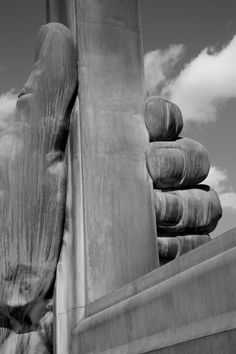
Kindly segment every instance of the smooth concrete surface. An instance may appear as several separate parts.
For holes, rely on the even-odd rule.
[[[145,126],[143,114],[144,102],[143,63],[139,17],[139,8],[137,0],[94,0],[90,1],[78,0],[76,6],[78,60],[80,137],[81,147],[76,156],[81,153],[82,174],[84,234],[76,237],[83,237],[85,241],[86,294],[88,303],[154,269],[158,258],[156,247],[156,230],[150,178],[146,168],[145,150],[148,144],[148,134]],[[68,1],[65,6],[71,7]],[[55,19],[53,13],[51,18]]]
[[[224,348],[228,348],[229,353],[233,352],[233,344],[228,336],[228,331],[235,330],[236,326],[236,294],[235,290],[236,274],[235,270],[236,264],[236,246],[228,250],[189,268],[159,283],[147,288],[139,293],[82,320],[76,327],[73,342],[72,353],[105,353],[109,354],[132,353],[161,353],[168,347],[172,347],[171,353],[175,353],[174,346],[182,344],[182,348],[191,348],[190,341],[197,341],[198,348],[204,349],[204,353],[213,354],[216,347],[214,338],[221,335]],[[201,345],[205,339],[207,346]],[[194,350],[197,354],[196,346],[192,344]],[[193,354],[190,350],[185,353]],[[161,271],[160,267],[156,272]]]
[[[76,13],[77,13],[76,6],[76,1],[78,0],[45,0],[46,8],[46,22],[57,22],[62,23],[68,27],[72,32],[74,36],[75,39],[76,37],[77,28]]]
[[[78,181],[82,182],[82,178],[81,159],[78,153],[80,150],[80,142],[77,138],[80,134],[80,126],[78,117],[79,113],[77,99],[71,118],[71,126],[68,145],[66,154],[67,160],[68,175],[66,209],[66,221],[64,231],[62,248],[60,258],[57,267],[56,283],[54,295],[54,302],[55,306],[54,317],[54,352],[57,354],[65,354],[70,353],[71,339],[71,335],[74,323],[84,317],[85,313],[86,303],[84,253],[84,237],[76,237],[83,234],[83,211],[82,198],[82,183],[78,183]]]
[[[72,117],[69,148],[67,153],[70,176],[67,191],[67,224],[64,235],[61,257],[58,265],[55,301],[56,305],[55,335],[55,351],[64,354],[70,351],[70,335],[74,320],[79,321],[83,317],[87,305],[95,300],[150,271],[158,265],[158,260],[154,206],[152,191],[152,183],[146,168],[145,151],[149,140],[143,117],[144,106],[143,59],[141,44],[138,1],[114,0],[52,0],[47,2],[48,21],[63,22],[72,30],[78,51],[78,78],[79,84],[77,118]]]
[[[236,247],[236,228],[228,231],[207,243],[189,252],[161,267],[153,271],[117,290],[110,293],[98,300],[90,304],[86,308],[86,316],[90,316],[109,307],[125,300],[137,294],[178,274],[205,261],[231,249],[232,248]]]
[[[201,354],[199,353],[206,354],[204,353],[211,354],[236,354],[236,331],[234,328],[233,330],[225,331],[208,336],[203,337],[193,340],[182,343],[162,349],[149,352],[151,354]]]

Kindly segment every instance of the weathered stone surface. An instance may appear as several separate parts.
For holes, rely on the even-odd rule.
[[[43,339],[39,333],[39,332],[35,331],[33,332],[25,333],[20,335],[13,332],[9,335],[0,348],[0,354],[52,354],[52,351],[49,351],[46,346]]]
[[[0,349],[2,345],[8,336],[10,335],[11,331],[10,329],[6,328],[0,326]],[[4,326],[4,321],[3,324]]]
[[[53,353],[53,330],[54,316],[53,312],[54,312],[53,308],[53,304],[54,298],[49,302],[49,304],[47,307],[47,311],[43,318],[40,319],[38,326],[38,328],[37,328],[41,338],[42,338],[45,345],[47,349],[50,353]]]
[[[187,235],[187,236],[165,237],[158,237],[158,245],[159,255],[160,259],[169,261],[186,253],[192,250],[207,242],[211,239],[209,235]]]
[[[197,354],[201,353],[208,354],[235,354],[236,348],[236,330],[234,327],[232,330],[222,331],[218,333],[213,333],[212,335],[204,336],[194,339],[170,346],[162,349],[149,352],[149,354]]]
[[[201,186],[196,186],[190,189],[176,190],[165,192],[154,190],[154,195],[157,225],[160,234],[163,233],[164,235],[171,234],[176,235],[209,233],[213,231],[222,215],[222,211],[219,199],[217,193],[211,188],[202,184]]]
[[[197,184],[203,181],[207,176],[209,171],[210,165],[207,151],[200,143],[188,138],[181,138],[172,142],[154,142],[149,144],[147,151],[147,165],[150,175],[154,182],[156,188],[161,189],[178,188]]]
[[[164,279],[158,283],[153,282],[153,286],[149,286],[142,291],[100,311],[78,323],[74,337],[72,353],[142,353],[175,353],[175,348],[181,344],[182,351],[177,351],[177,353],[193,353],[187,349],[192,347],[194,353],[201,353],[197,349],[203,350],[202,342],[208,341],[203,354],[222,353],[234,353],[235,340],[232,344],[232,336],[228,336],[227,331],[236,330],[236,319],[235,315],[236,309],[235,285],[236,277],[235,267],[236,263],[236,247],[225,252],[216,254],[211,258],[181,271],[180,265],[181,259],[185,257],[185,263],[192,263],[192,254],[201,254],[204,245],[150,273],[146,276],[155,278],[167,269],[178,269],[177,274]],[[218,245],[220,249],[226,238],[217,239],[206,244],[209,245],[208,252],[212,244]],[[215,351],[215,339],[221,333],[221,342],[218,341],[219,348],[227,348],[226,351]],[[189,341],[194,341],[190,347]],[[109,297],[117,296],[113,293]],[[129,283],[125,289],[129,289]]]
[[[179,257],[154,271],[150,272],[121,288],[113,292],[106,295],[100,299],[90,304],[86,308],[87,317],[93,315],[114,305],[122,302],[138,294],[147,290],[151,287],[166,281],[167,279],[172,278],[181,273],[186,271],[191,268],[196,266],[201,263],[208,261],[209,259],[217,256],[222,253],[227,252],[236,246],[236,227],[215,238],[201,246]]]
[[[79,197],[72,204],[72,209],[78,211],[82,208],[83,225],[77,229],[76,236],[85,241],[84,254],[86,293],[88,303],[153,269],[157,263],[155,219],[153,211],[152,192],[152,183],[147,171],[145,153],[149,140],[143,117],[144,97],[143,74],[143,58],[141,50],[141,40],[139,6],[137,0],[79,0],[71,2],[63,2],[56,0],[50,4],[52,10],[51,19],[58,15],[63,21],[63,11],[72,7],[72,3],[76,3],[76,12],[65,11],[73,16],[77,25],[77,39],[79,59],[78,65],[79,85],[79,115],[80,125],[71,137],[74,149],[72,153],[73,185],[78,184]],[[76,166],[76,159],[80,159],[81,163],[80,167]]]
[[[182,130],[183,126],[183,121],[182,114],[178,106],[171,102],[166,99],[156,96],[151,96],[153,97],[148,97],[145,103],[145,121],[150,137],[150,141],[162,141],[175,140],[178,136]]]
[[[74,323],[80,321],[86,311],[87,305],[105,294],[150,271],[158,264],[158,253],[156,249],[156,230],[154,208],[152,197],[152,181],[147,172],[145,151],[149,142],[148,132],[145,126],[143,114],[145,92],[143,82],[143,54],[141,48],[141,34],[139,12],[139,2],[135,0],[51,0],[48,8],[50,21],[64,21],[72,30],[78,45],[79,109],[77,113],[77,121],[73,119],[70,140],[71,179],[68,188],[71,199],[68,210],[69,227],[65,231],[63,247],[57,274],[56,299],[57,306],[56,313],[57,340],[56,347],[57,352],[64,354],[70,345]],[[66,300],[62,294],[67,294]]]
[[[27,333],[22,334],[18,334],[6,329],[1,328],[0,335],[0,354],[53,354],[53,314],[52,301],[50,301],[49,306],[46,307],[48,311],[45,315],[39,322],[37,330]]]
[[[33,70],[18,99],[14,117],[6,123],[0,137],[0,167],[1,171],[0,218],[1,235],[0,240],[0,256],[1,260],[0,277],[0,310],[1,326],[6,326],[19,333],[34,329],[45,312],[48,300],[52,295],[56,267],[61,246],[64,221],[66,188],[66,172],[64,158],[64,152],[68,133],[70,113],[74,102],[77,80],[76,54],[71,33],[67,28],[60,24],[49,24],[42,27],[39,33],[36,52],[36,59]]]

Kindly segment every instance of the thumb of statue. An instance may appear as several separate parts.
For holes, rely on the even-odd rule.
[[[69,129],[70,115],[76,97],[77,77],[77,67],[76,54],[72,34],[65,26],[55,23],[44,25],[40,30],[38,37],[35,62],[31,73],[18,98],[13,119],[8,121],[0,137],[0,170],[1,174],[0,187],[0,227],[1,231],[0,242],[0,257],[1,261],[0,274],[0,326],[11,329],[18,333],[22,333],[33,330],[37,325],[40,319],[45,313],[48,300],[52,295],[55,276],[55,272],[61,246],[64,221],[66,188],[65,148]]]

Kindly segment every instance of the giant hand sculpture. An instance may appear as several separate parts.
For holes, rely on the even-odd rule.
[[[70,114],[76,97],[77,75],[75,47],[70,31],[62,25],[53,23],[42,27],[39,33],[36,55],[36,61],[30,76],[19,96],[14,117],[6,123],[0,137],[1,188],[0,201],[1,212],[0,216],[1,230],[0,246],[1,258],[0,279],[1,283],[0,294],[0,326],[4,328],[1,333],[0,344],[0,353],[48,353],[52,351],[51,338],[52,311],[50,301],[52,297],[56,269],[62,238],[64,223],[66,188],[66,173],[64,153],[69,127]],[[165,237],[159,238],[161,256],[172,259],[178,252],[177,239],[183,250],[187,250],[208,240],[207,234],[214,229],[221,214],[221,209],[217,195],[211,188],[195,186],[207,176],[209,169],[208,155],[202,145],[189,139],[177,138],[183,126],[181,113],[178,107],[170,102],[154,97],[147,100],[146,105],[145,118],[151,141],[147,151],[147,167],[154,182],[154,196],[156,211],[158,234]],[[173,235],[176,242],[171,242]],[[191,238],[185,238],[192,234]]]
[[[6,123],[0,137],[0,167],[1,171],[0,218],[1,235],[0,240],[1,265],[0,270],[0,323],[1,327],[12,329],[16,333],[28,332],[37,328],[40,320],[46,312],[48,303],[52,296],[56,269],[62,239],[65,210],[66,184],[66,171],[64,154],[69,127],[70,115],[76,95],[77,78],[76,55],[73,39],[69,30],[63,25],[54,23],[43,26],[40,30],[38,37],[35,62],[32,72],[18,97],[16,108],[12,119]],[[21,353],[21,349],[16,344],[15,353]],[[5,346],[3,352],[8,353]]]
[[[147,152],[147,167],[154,184],[154,198],[158,235],[159,254],[161,263],[171,260],[206,242],[210,239],[209,233],[214,230],[222,214],[220,202],[217,194],[212,188],[203,185],[199,185],[207,176],[209,171],[210,165],[207,151],[201,144],[191,139],[178,137],[183,127],[183,121],[181,111],[175,104],[157,96],[147,97],[145,105],[145,120],[150,138],[150,142]]]

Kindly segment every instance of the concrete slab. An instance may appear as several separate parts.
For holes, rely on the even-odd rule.
[[[86,316],[90,316],[94,314],[131,297],[180,273],[226,251],[236,246],[236,227],[226,232],[207,243],[197,248],[159,268],[152,271],[119,289],[110,293],[99,299],[89,304],[86,308]]]
[[[134,354],[141,353],[198,353],[202,351],[207,354],[218,353],[234,353],[235,343],[232,339],[232,334],[236,327],[236,294],[235,290],[236,272],[236,247],[230,248],[230,244],[235,243],[232,238],[236,236],[235,229],[224,238],[226,241],[224,246],[223,236],[209,243],[214,245],[210,253],[208,248],[209,258],[196,263],[188,267],[182,263],[183,269],[168,277],[165,269],[170,266],[174,267],[175,261],[150,273],[147,277],[155,279],[155,273],[160,273],[163,267],[163,280],[155,284],[149,280],[149,285],[141,289],[136,289],[136,294],[129,297],[86,318],[76,325],[73,341],[73,353],[102,353],[111,354],[130,353]],[[207,244],[182,257],[189,257],[189,266],[191,255],[197,251],[204,250]],[[215,351],[217,340],[221,346],[225,351]],[[142,286],[145,282],[141,279],[135,283]],[[127,287],[127,293],[131,290],[130,283]],[[218,243],[218,252],[215,250]]]

